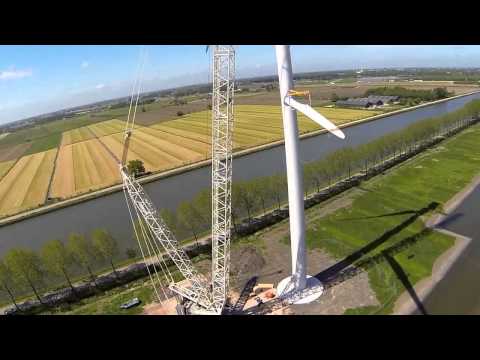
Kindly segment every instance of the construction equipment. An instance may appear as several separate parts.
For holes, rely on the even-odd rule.
[[[194,303],[184,307],[196,312],[221,314],[227,298],[229,278],[231,209],[233,105],[235,66],[235,52],[233,46],[215,45],[212,52],[213,59],[212,124],[212,280],[209,284],[205,277],[198,272],[174,236],[160,216],[153,204],[134,175],[129,174],[126,165],[129,144],[133,129],[140,90],[140,85],[134,85],[125,134],[124,151],[119,166],[128,207],[134,223],[129,201],[133,206],[140,229],[140,236],[134,226],[142,255],[147,263],[148,257],[156,257],[157,263],[161,266],[164,277],[168,282],[168,288],[180,297]],[[165,253],[186,280],[182,282],[174,282],[161,253]],[[159,293],[155,281],[157,278],[159,286],[163,285],[154,267],[155,274],[149,273],[156,292]],[[135,89],[138,93],[131,121],[130,117]]]
[[[134,227],[141,253],[147,264],[149,259],[154,258],[161,270],[170,290],[180,298],[184,309],[194,313],[213,314],[221,314],[226,302],[229,288],[231,212],[232,153],[234,79],[235,75],[235,49],[229,45],[214,45],[212,53],[213,62],[212,73],[212,265],[211,283],[199,273],[161,217],[138,181],[127,171],[128,146],[132,135],[140,91],[140,85],[134,85],[126,127],[124,149],[119,166],[128,208],[133,222],[133,213],[130,207],[130,202],[138,221],[138,229]],[[279,284],[279,294],[283,296],[293,290],[297,292],[303,290],[312,277],[306,275],[306,260],[302,173],[300,166],[298,152],[299,143],[296,109],[338,137],[344,138],[343,132],[311,107],[310,92],[294,90],[289,46],[276,46],[277,60],[284,129],[286,154],[292,254],[292,275]],[[146,267],[158,298],[160,290],[164,288],[155,266],[152,272]],[[164,255],[173,262],[185,280],[180,282],[174,280],[164,259]],[[308,95],[310,105],[299,103],[294,97]],[[133,113],[131,113],[135,91],[137,96]]]

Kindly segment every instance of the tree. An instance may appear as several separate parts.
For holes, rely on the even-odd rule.
[[[136,177],[144,173],[145,173],[145,168],[143,163],[141,160],[135,159],[137,160],[132,160],[128,162],[127,169],[130,175],[131,174],[133,174],[135,178]]]
[[[19,308],[14,295],[13,296],[14,280],[13,275],[11,269],[6,265],[4,261],[0,261],[0,291],[2,291],[7,292],[10,298],[16,309],[20,311],[20,308]]]
[[[277,204],[279,210],[281,206],[281,202],[286,189],[287,189],[287,184],[286,177],[281,175],[275,175],[270,177],[269,178],[269,183],[268,185],[269,195],[273,201],[274,200]]]
[[[177,111],[176,115],[177,113],[177,117],[178,115],[180,117],[184,115],[185,114],[181,111]]]
[[[211,222],[212,220],[211,216],[212,212],[212,202],[211,189],[207,189],[203,190],[197,194],[192,203],[192,205],[198,215],[199,219],[199,223],[200,227],[205,229],[211,226]]]
[[[137,255],[137,253],[135,249],[133,248],[127,248],[125,251],[126,256],[130,259],[134,259]]]
[[[141,112],[142,110],[142,112],[146,112],[146,109],[143,105],[142,108]]]
[[[257,199],[253,190],[253,187],[248,183],[242,182],[238,182],[233,184],[232,189],[232,198],[238,199],[238,201],[245,210],[246,210],[248,218],[250,224],[252,216],[252,211],[256,203]],[[237,202],[237,200],[234,201]]]
[[[44,278],[44,272],[41,266],[40,260],[37,254],[30,250],[20,248],[18,249],[12,249],[5,255],[5,264],[10,269],[13,276],[14,282],[16,282],[23,285],[30,286],[39,302],[43,303],[37,288]]]
[[[448,97],[450,94],[445,87],[441,88],[435,88],[433,91],[434,94],[437,99],[440,99]]]
[[[93,246],[96,251],[97,256],[101,259],[109,262],[113,270],[114,274],[118,277],[113,261],[114,257],[118,254],[118,245],[115,239],[104,229],[97,229],[92,232]]]
[[[56,275],[64,276],[68,284],[75,294],[75,289],[71,281],[69,276],[68,271],[74,261],[72,256],[64,245],[60,240],[51,240],[43,245],[41,252],[41,257],[48,271],[53,274]]]
[[[198,247],[198,233],[200,230],[200,225],[202,221],[200,216],[197,210],[193,207],[191,203],[185,201],[180,204],[177,210],[177,215],[179,224],[180,224],[185,228],[190,230],[194,237]]]
[[[339,100],[339,96],[334,92],[335,93],[332,93],[330,100],[333,102],[335,102]]]
[[[177,225],[178,221],[175,213],[172,211],[168,209],[161,209],[160,213],[160,217],[162,218],[169,229],[169,230],[175,234],[177,231]]]
[[[254,195],[257,199],[257,200],[261,205],[264,215],[266,212],[267,197],[268,187],[268,177],[261,177],[263,178],[259,178],[255,179],[252,185]]]
[[[89,274],[92,281],[96,284],[95,280],[95,276],[92,270],[92,268],[95,262],[95,252],[91,243],[82,235],[75,233],[69,234],[67,245],[67,249],[74,262],[83,267],[87,270]]]

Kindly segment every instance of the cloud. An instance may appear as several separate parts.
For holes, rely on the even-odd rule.
[[[101,89],[105,87],[105,84],[102,83],[95,86],[96,89]]]
[[[32,71],[28,69],[23,70],[9,69],[10,70],[0,71],[0,80],[9,80],[18,79],[30,76],[32,75]]]
[[[84,68],[86,68],[90,65],[88,61],[83,61],[80,66],[81,66],[82,70]]]

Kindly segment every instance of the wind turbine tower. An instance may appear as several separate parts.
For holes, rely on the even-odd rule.
[[[296,110],[301,112],[336,136],[343,139],[345,135],[336,126],[313,109],[310,105],[302,104],[295,100],[294,96],[309,94],[308,92],[299,92],[294,90],[293,77],[290,50],[289,46],[283,45],[275,45],[276,53],[284,132],[285,141],[289,210],[292,275],[282,280],[277,287],[277,294],[286,298],[293,303],[308,303],[318,298],[323,292],[323,287],[319,280],[308,275],[306,270],[307,264],[305,237],[305,225],[303,187],[303,169],[300,163],[299,152],[299,136]]]

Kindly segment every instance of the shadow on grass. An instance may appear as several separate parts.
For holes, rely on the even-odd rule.
[[[395,260],[393,256],[389,255],[388,253],[384,253],[385,258],[394,272],[402,283],[405,288],[416,305],[420,313],[424,315],[428,315],[428,314],[423,304],[416,293],[406,274],[400,264]]]
[[[414,215],[392,229],[387,231],[381,236],[336,264],[314,276],[323,283],[325,291],[368,270],[376,265],[381,263],[387,260],[386,255],[391,257],[396,254],[405,250],[430,234],[433,230],[429,228],[425,228],[421,231],[396,243],[375,255],[362,259],[366,254],[382,244],[394,235],[413,223],[417,218],[432,210],[436,209],[440,204],[436,202],[432,202],[426,207],[416,211]],[[281,298],[277,298],[266,303],[261,308],[257,307],[242,311],[243,314],[265,314],[285,306]],[[405,279],[407,276],[396,267],[396,273],[400,280]],[[407,286],[403,285],[407,288],[414,289],[408,281]]]
[[[340,272],[354,263],[384,243],[392,237],[416,221],[421,216],[435,209],[440,205],[436,202],[431,202],[429,205],[417,211],[414,211],[414,215],[413,215],[395,227],[387,231],[378,238],[348,256],[342,260],[323,271],[314,276],[323,283],[327,283]]]
[[[363,220],[370,219],[387,217],[403,215],[410,214],[415,214],[418,212],[414,210],[405,210],[407,211],[403,211],[385,214],[381,215],[364,217],[352,218],[337,219],[336,221],[340,221],[359,220]]]

